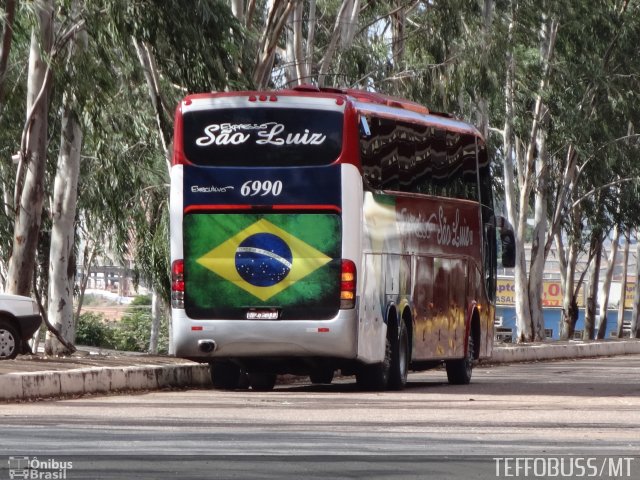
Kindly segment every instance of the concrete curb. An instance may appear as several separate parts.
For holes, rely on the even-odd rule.
[[[582,342],[575,341],[552,343],[505,346],[494,348],[493,354],[489,362],[494,363],[532,362],[549,360],[594,357],[640,354],[640,340],[621,340]]]
[[[57,371],[48,371],[21,373],[9,373],[0,375],[0,400],[10,401],[45,398],[96,393],[104,393],[116,391],[147,390],[155,390],[167,387],[211,387],[211,380],[207,364],[186,363],[170,365],[142,365],[122,367],[101,367],[85,368]]]
[[[105,393],[117,391],[153,390],[169,387],[211,387],[211,381],[208,365],[189,362],[169,365],[142,365],[119,367],[95,367],[64,370],[0,374],[0,401],[12,401],[60,397],[93,393]],[[494,348],[492,357],[487,363],[505,363],[530,362],[577,358],[640,354],[640,340],[629,340],[555,343],[502,346]]]

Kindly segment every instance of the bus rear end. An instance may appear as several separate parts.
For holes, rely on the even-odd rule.
[[[260,376],[255,385],[268,385],[276,372],[328,372],[337,359],[352,359],[356,356],[355,262],[359,254],[359,223],[352,227],[342,224],[344,209],[357,211],[362,188],[353,188],[354,181],[343,182],[343,176],[359,178],[356,166],[339,161],[349,153],[344,141],[349,124],[346,102],[335,95],[318,96],[292,93],[261,95],[249,93],[198,95],[187,97],[177,109],[171,182],[171,226],[173,351],[176,356],[212,363],[215,385],[234,388],[238,371]]]

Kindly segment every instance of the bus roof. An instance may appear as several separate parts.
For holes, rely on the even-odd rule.
[[[246,97],[249,102],[276,102],[280,96],[291,97],[324,98],[335,99],[338,104],[344,102],[349,103],[359,112],[373,114],[391,118],[401,119],[406,121],[444,127],[450,130],[472,135],[482,138],[480,132],[470,124],[456,119],[450,115],[437,112],[432,112],[426,107],[418,103],[405,99],[378,93],[355,89],[329,88],[322,88],[309,84],[304,84],[290,89],[267,91],[237,91],[202,93],[189,95],[182,101],[189,106],[193,101],[204,100],[212,100],[217,98]]]

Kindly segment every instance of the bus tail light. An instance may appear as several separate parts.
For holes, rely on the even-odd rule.
[[[171,280],[172,278],[171,291],[171,303],[173,308],[184,309],[184,260],[180,259],[181,260],[176,260],[172,263]]]
[[[351,309],[355,307],[356,293],[356,267],[354,262],[350,260],[343,260],[341,262],[341,275],[340,308],[343,309]]]

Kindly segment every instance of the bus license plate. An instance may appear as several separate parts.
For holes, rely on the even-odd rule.
[[[246,314],[246,320],[277,320],[279,315],[277,310],[249,310]]]

